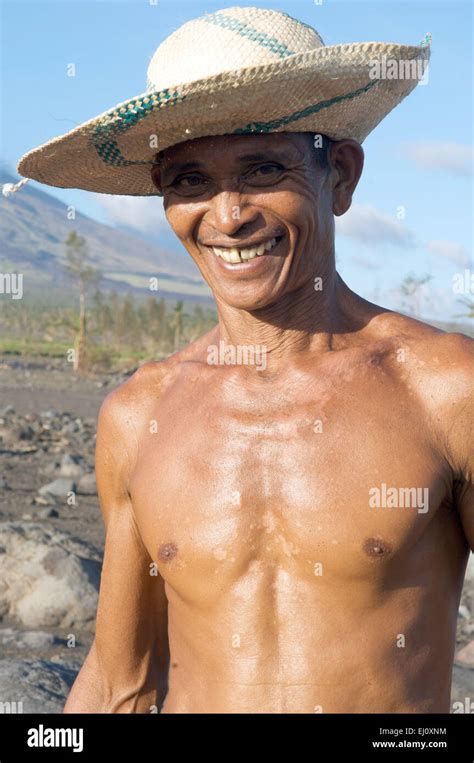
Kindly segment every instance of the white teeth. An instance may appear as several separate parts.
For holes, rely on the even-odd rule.
[[[216,255],[223,258],[227,262],[234,264],[250,260],[257,256],[260,256],[274,247],[277,243],[276,238],[272,238],[272,239],[257,246],[240,250],[235,247],[229,248],[223,248],[211,247]]]

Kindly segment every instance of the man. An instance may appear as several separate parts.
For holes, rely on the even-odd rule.
[[[103,402],[99,418],[95,469],[107,532],[95,640],[68,699],[64,712],[217,713],[448,712],[457,612],[468,553],[474,539],[468,409],[471,391],[472,347],[466,336],[449,334],[367,302],[349,289],[335,269],[334,216],[347,212],[364,165],[360,137],[401,94],[400,83],[376,94],[356,80],[350,85],[328,75],[319,98],[304,91],[308,53],[293,48],[283,62],[261,64],[259,96],[249,108],[244,69],[237,106],[230,99],[233,78],[209,69],[208,80],[191,54],[199,81],[187,109],[190,140],[163,138],[157,160],[125,165],[126,150],[134,157],[131,130],[117,128],[120,107],[93,124],[96,154],[115,158],[98,175],[92,150],[80,187],[108,189],[113,173],[122,189],[127,176],[136,193],[146,193],[145,168],[164,203],[167,220],[212,289],[218,310],[218,326],[165,361],[147,363]],[[285,29],[309,35],[308,28],[277,12],[233,8],[194,23],[283,50]],[[55,152],[82,145],[85,135],[74,131],[63,142],[19,165],[47,181],[55,174],[70,183],[75,166],[59,167]],[[197,90],[227,107],[229,129],[207,134],[190,107]],[[288,74],[285,97],[299,88],[299,110],[283,107],[294,119],[286,131],[269,105],[275,77],[280,90]],[[346,93],[359,93],[330,115],[315,107],[308,125],[305,99],[339,108]],[[234,112],[241,107],[251,123],[269,128],[236,130]],[[203,45],[197,28],[192,27],[205,50],[229,50],[229,39]],[[319,68],[342,52],[322,47]],[[171,130],[165,109],[163,135]],[[136,141],[143,121],[133,122]],[[359,99],[372,98],[361,112]]]

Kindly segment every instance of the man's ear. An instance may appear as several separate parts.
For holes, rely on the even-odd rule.
[[[339,216],[343,215],[350,207],[352,202],[352,197],[359,180],[362,173],[364,162],[364,153],[361,145],[353,139],[344,139],[333,143],[330,148],[330,152],[329,159],[332,171],[333,179],[333,211],[334,215]]]

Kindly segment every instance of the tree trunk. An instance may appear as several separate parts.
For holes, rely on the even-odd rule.
[[[74,364],[74,368],[75,372],[82,373],[87,370],[87,365],[86,326],[85,295],[83,286],[80,291],[79,331],[76,340]]]

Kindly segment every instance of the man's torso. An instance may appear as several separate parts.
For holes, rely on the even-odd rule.
[[[423,362],[413,358],[413,344],[382,340],[292,365],[276,379],[259,377],[239,367],[209,367],[201,347],[195,359],[174,363],[156,396],[152,384],[136,418],[137,454],[129,484],[133,510],[144,545],[166,583],[170,647],[169,690],[162,712],[448,712],[456,617],[468,549],[452,498],[452,473],[432,422],[435,418]]]

